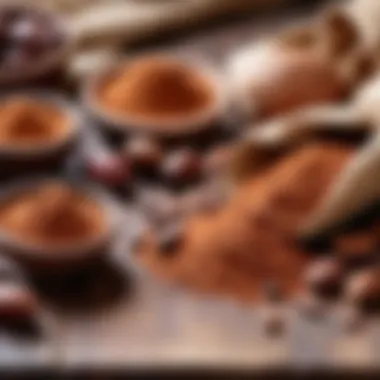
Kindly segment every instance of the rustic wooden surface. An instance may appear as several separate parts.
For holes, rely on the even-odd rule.
[[[41,338],[23,338],[0,331],[0,368],[25,366],[35,368],[70,371],[81,369],[101,370],[118,368],[124,369],[191,368],[244,369],[286,368],[298,369],[319,368],[353,369],[376,368],[380,366],[380,328],[375,322],[371,323],[359,334],[349,335],[342,330],[337,313],[331,313],[322,322],[308,321],[296,313],[290,304],[283,308],[289,324],[284,335],[275,339],[269,338],[263,333],[262,322],[265,311],[261,308],[248,308],[225,300],[203,299],[179,289],[174,289],[160,283],[138,267],[130,253],[130,247],[134,237],[144,225],[143,220],[132,204],[111,200],[114,215],[119,221],[119,237],[114,246],[107,262],[101,263],[84,276],[73,277],[57,284],[37,284],[45,307],[41,321],[43,334]],[[212,60],[217,64],[221,64],[228,53],[262,34],[275,30],[288,23],[305,19],[311,14],[312,4],[277,15],[254,16],[224,25],[210,26],[207,31],[180,36],[169,43],[162,40],[144,48],[175,51]]]

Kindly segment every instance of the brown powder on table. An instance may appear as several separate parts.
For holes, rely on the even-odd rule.
[[[66,137],[69,132],[69,120],[58,108],[41,102],[25,98],[11,99],[0,105],[0,145],[21,146],[28,144],[41,144],[54,142]]]
[[[101,206],[93,199],[63,183],[47,183],[27,192],[14,196],[0,205],[0,228],[8,234],[29,243],[48,246],[55,246],[79,243],[98,236],[104,232],[105,226],[105,217]]]
[[[316,142],[297,149],[260,175],[242,184],[232,199],[219,211],[214,214],[200,214],[190,218],[185,225],[183,237],[170,257],[166,257],[158,245],[157,234],[151,233],[144,237],[137,252],[140,262],[162,279],[203,292],[226,295],[242,300],[254,300],[264,296],[263,290],[267,283],[274,282],[285,296],[292,296],[303,289],[303,270],[308,261],[307,255],[296,242],[296,232],[299,225],[317,205],[328,188],[347,162],[355,149],[350,146],[327,142]]]
[[[171,119],[191,116],[207,109],[214,100],[214,91],[208,79],[196,70],[181,63],[162,58],[143,58],[122,68],[102,86],[99,90],[98,96],[100,101],[106,108],[123,116],[130,116],[153,120]]]

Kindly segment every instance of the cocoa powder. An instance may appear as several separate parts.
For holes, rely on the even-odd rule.
[[[21,98],[17,99],[11,99],[0,105],[0,145],[22,146],[32,144],[42,144],[57,141],[65,137],[69,131],[69,121],[58,108],[44,103],[26,98]]]
[[[22,238],[27,243],[49,246],[55,246],[79,243],[98,236],[105,230],[105,219],[101,206],[93,199],[63,183],[48,183],[19,195],[14,196],[0,205],[0,227],[7,233],[18,238]]]
[[[157,243],[159,232],[153,230],[145,236],[138,249],[139,261],[155,274],[165,280],[203,292],[230,296],[236,299],[253,301],[265,297],[264,286],[269,281],[274,281],[285,297],[291,297],[302,291],[304,287],[303,272],[309,260],[307,255],[297,242],[297,231],[299,226],[316,206],[349,159],[355,148],[332,142],[315,142],[296,149],[268,169],[241,184],[232,198],[218,212],[210,214],[198,214],[189,218],[184,226],[181,242],[169,259],[162,256]]]
[[[207,78],[196,70],[182,63],[162,58],[143,58],[121,68],[99,89],[98,97],[101,103],[109,110],[123,116],[154,120],[171,119],[187,117],[203,111],[209,107],[214,97],[213,89]]]

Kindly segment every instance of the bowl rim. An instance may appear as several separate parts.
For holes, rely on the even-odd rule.
[[[21,159],[26,159],[51,155],[62,148],[77,140],[82,129],[83,121],[80,112],[67,100],[63,97],[54,93],[26,91],[15,91],[10,93],[0,96],[0,104],[10,101],[20,99],[30,99],[56,107],[62,114],[64,116],[68,118],[68,130],[66,135],[56,141],[39,143],[22,146],[16,145],[4,145],[0,144],[0,160],[3,156]]]
[[[78,183],[73,180],[54,177],[35,177],[14,182],[0,190],[0,202],[4,202],[13,197],[24,193],[39,186],[50,183],[63,183],[68,184],[72,188],[88,195],[102,208],[105,223],[105,227],[103,232],[82,242],[74,244],[67,244],[54,247],[39,245],[27,242],[22,238],[7,232],[0,226],[0,245],[11,250],[11,255],[35,261],[42,260],[59,263],[69,261],[77,261],[92,255],[97,249],[106,245],[111,239],[116,229],[116,218],[112,217],[109,207],[110,201],[103,191],[83,183]]]
[[[53,20],[54,24],[58,31],[62,33],[63,39],[59,46],[34,63],[32,63],[18,71],[6,70],[0,70],[0,85],[8,85],[23,82],[37,78],[48,72],[68,58],[75,49],[76,41],[75,36],[69,25],[69,21],[67,17],[45,6],[37,5],[30,1],[14,0],[6,0],[0,4],[0,10],[9,8],[18,9],[23,9],[35,11],[45,15]]]
[[[94,75],[91,76],[84,81],[80,94],[81,101],[85,108],[92,115],[103,123],[106,127],[125,134],[132,132],[146,133],[164,137],[189,135],[201,132],[211,126],[212,122],[221,118],[224,113],[227,109],[229,104],[229,98],[225,81],[223,79],[222,71],[203,59],[197,59],[174,53],[145,53],[130,57],[122,57],[112,64],[108,65]],[[98,101],[96,95],[96,90],[104,78],[113,72],[132,63],[146,58],[151,59],[157,58],[181,63],[188,67],[197,71],[211,85],[214,92],[214,98],[209,106],[204,109],[182,118],[178,118],[157,120],[132,115],[128,116],[124,115],[119,115],[109,110]]]

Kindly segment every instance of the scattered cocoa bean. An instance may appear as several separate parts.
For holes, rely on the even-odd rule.
[[[358,307],[362,307],[373,306],[380,302],[380,273],[378,268],[367,268],[369,269],[364,269],[353,274],[349,277],[347,281],[345,290],[345,294],[348,300]]]
[[[174,186],[182,186],[196,181],[200,178],[201,174],[201,167],[202,161],[198,153],[193,150],[186,148],[171,153],[166,157],[164,159],[161,166],[161,173],[164,179],[169,183]]]
[[[336,259],[332,258],[320,258],[311,263],[307,269],[305,275],[305,280],[309,287],[311,291],[312,291],[319,295],[336,295],[341,288],[343,276],[343,271],[339,263]]]
[[[156,172],[163,158],[163,151],[160,145],[155,141],[147,137],[138,136],[130,139],[125,145],[124,149],[124,153],[127,159],[131,164],[133,168],[139,171],[148,172]]]
[[[112,187],[126,186],[131,183],[132,179],[132,175],[130,167],[128,163],[123,160],[121,156],[113,154],[106,154],[104,155],[90,157],[87,161],[87,170],[90,176],[102,184],[107,186]]]
[[[4,283],[0,283],[0,318],[13,318],[20,319],[29,318],[33,316],[36,312],[37,308],[37,302],[36,298],[29,289],[19,284],[12,284],[8,282]]]

